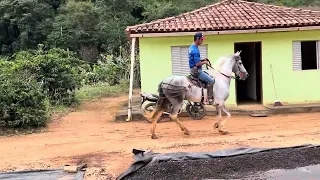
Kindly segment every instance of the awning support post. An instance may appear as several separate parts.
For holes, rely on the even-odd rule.
[[[128,111],[128,118],[126,120],[127,122],[132,120],[132,101],[133,85],[133,80],[134,76],[133,74],[135,59],[135,48],[136,38],[134,38],[136,37],[132,38],[131,49],[131,62],[130,77],[130,81],[129,94]]]

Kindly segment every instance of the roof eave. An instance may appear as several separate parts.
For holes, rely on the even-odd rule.
[[[275,32],[284,32],[295,31],[314,30],[320,30],[320,26],[304,26],[302,27],[295,27],[279,28],[261,29],[257,29],[237,30],[226,30],[216,31],[218,30],[212,31],[200,31],[202,32],[206,35],[214,35],[233,34],[249,34],[256,33]],[[179,32],[175,31],[171,32],[157,32],[137,33],[130,33],[130,30],[125,32],[129,34],[130,38],[136,37],[140,38],[147,37],[166,37],[185,36],[190,36],[194,35],[195,31],[185,32]]]

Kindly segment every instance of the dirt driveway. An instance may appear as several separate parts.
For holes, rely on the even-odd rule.
[[[42,169],[60,167],[67,164],[73,164],[86,163],[91,167],[104,167],[106,171],[114,175],[117,175],[125,170],[132,163],[132,149],[134,148],[147,150],[150,149],[156,152],[199,151],[212,151],[220,149],[237,147],[241,146],[262,147],[284,146],[295,145],[306,143],[320,143],[320,113],[314,113],[291,115],[282,115],[263,118],[258,118],[239,116],[233,116],[227,125],[230,134],[224,136],[217,133],[213,128],[213,117],[207,117],[203,120],[197,121],[182,118],[183,122],[188,128],[191,134],[189,137],[183,135],[178,126],[172,122],[159,123],[156,130],[159,139],[153,141],[150,137],[150,129],[151,125],[145,122],[116,123],[112,122],[114,118],[116,111],[121,103],[127,100],[126,96],[114,98],[105,98],[99,101],[84,103],[77,112],[72,112],[58,121],[51,123],[47,132],[44,133],[10,137],[0,137],[0,144],[1,148],[0,159],[0,171],[41,168]]]

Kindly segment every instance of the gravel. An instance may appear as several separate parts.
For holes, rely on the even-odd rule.
[[[166,162],[156,163],[142,168],[124,178],[126,180],[172,180],[183,179],[187,180],[214,179],[226,179],[235,178],[242,179],[258,172],[263,172],[274,169],[292,169],[305,166],[320,164],[320,147],[315,147],[311,148],[304,148],[296,149],[292,148],[268,151],[259,153],[242,155],[231,157],[196,160]]]

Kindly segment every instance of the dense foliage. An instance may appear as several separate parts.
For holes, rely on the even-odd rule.
[[[218,1],[218,0],[87,0],[0,0],[0,121],[4,121],[10,126],[37,126],[44,125],[48,118],[48,107],[60,105],[69,106],[77,102],[76,91],[83,86],[96,86],[100,83],[106,83],[112,86],[117,85],[122,87],[129,80],[130,60],[130,44],[124,32],[126,26],[147,22],[160,18],[177,15],[184,12],[193,10]],[[247,0],[249,1],[296,7],[320,6],[320,0]],[[140,87],[139,59],[135,67],[134,87]]]
[[[20,126],[24,127],[31,126],[40,126],[44,125],[48,119],[48,112],[49,104],[47,98],[43,92],[40,84],[36,82],[32,75],[26,72],[22,71],[17,74],[1,74],[0,85],[0,119],[6,122],[8,126],[15,127]]]
[[[73,54],[60,49],[53,48],[45,52],[40,49],[34,53],[26,52],[22,51],[15,54],[15,58],[14,61],[15,65],[13,71],[19,72],[24,71],[30,72],[34,75],[37,82],[41,84],[43,91],[49,98],[52,104],[54,105],[58,104],[69,105],[73,104],[75,102],[74,95],[75,90],[80,87],[81,78],[79,69],[81,62],[79,59],[75,58]]]

